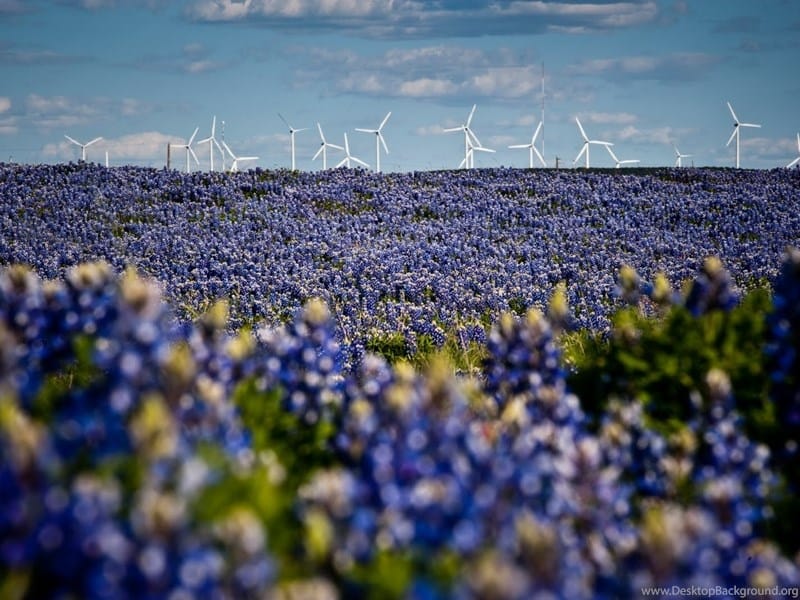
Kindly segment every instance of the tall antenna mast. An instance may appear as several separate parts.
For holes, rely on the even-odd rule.
[[[542,92],[541,120],[542,125],[544,123],[545,109],[545,88],[544,90],[545,81],[544,62],[542,62],[542,74],[541,78]],[[541,146],[541,154],[543,158],[545,156],[544,133],[544,127],[542,127]]]

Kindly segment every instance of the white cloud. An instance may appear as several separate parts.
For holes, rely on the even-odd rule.
[[[509,97],[519,97],[530,94],[538,90],[541,84],[541,77],[538,70],[531,66],[522,66],[518,67],[491,67],[469,78],[464,86],[470,91],[484,96]]]
[[[444,126],[437,124],[432,125],[419,126],[415,130],[415,134],[419,136],[423,136],[438,135],[444,133]]]
[[[424,2],[420,0],[236,0],[192,0],[185,13],[195,20],[224,22],[249,21],[264,26],[281,27],[345,29],[363,37],[437,37],[513,34],[527,35],[556,30],[580,33],[638,26],[655,20],[660,12],[656,1],[584,2],[506,1],[486,0],[460,4],[453,2]]]
[[[663,127],[647,129],[640,129],[632,125],[628,125],[618,132],[614,133],[613,136],[620,141],[627,141],[639,143],[647,143],[672,144],[676,137],[674,128],[668,127]]]
[[[115,138],[105,138],[87,148],[87,160],[94,162],[105,162],[105,152],[108,152],[110,164],[128,164],[132,163],[161,164],[165,163],[167,143],[181,143],[185,140],[158,132],[152,131],[125,135]],[[42,152],[45,157],[66,161],[73,161],[80,158],[82,149],[65,139],[56,143],[50,143],[45,145]],[[79,138],[78,142],[86,142]]]
[[[633,56],[617,58],[606,58],[586,60],[572,65],[567,69],[568,74],[577,75],[616,77],[622,79],[650,79],[670,81],[678,80],[695,79],[706,73],[709,69],[721,61],[720,57],[705,53],[676,53],[660,56]]]
[[[623,112],[621,113],[595,112],[588,113],[580,113],[579,118],[584,122],[602,124],[630,124],[637,121],[637,117],[632,114]]]
[[[11,107],[11,102],[10,98],[6,97],[0,96],[0,113],[3,113],[8,111]]]
[[[25,115],[35,126],[41,129],[48,129],[63,128],[94,124],[102,120],[119,116],[128,117],[145,114],[151,110],[151,106],[139,100],[130,98],[116,99],[101,97],[86,99],[71,98],[64,96],[43,96],[36,94],[29,94],[25,101]]]
[[[450,95],[458,92],[459,86],[449,80],[426,78],[414,79],[416,80],[403,81],[397,89],[396,94],[400,96],[415,97],[432,97]]]

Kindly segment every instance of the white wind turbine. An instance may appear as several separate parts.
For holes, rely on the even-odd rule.
[[[71,137],[67,135],[63,136],[72,143],[80,147],[81,149],[81,161],[84,162],[86,161],[86,148],[95,143],[103,139],[102,137],[98,137],[84,144],[77,141]]]
[[[223,139],[222,144],[229,155],[233,160],[230,170],[230,172],[238,172],[238,165],[239,161],[244,161],[257,160],[260,158],[256,156],[241,156],[237,157],[232,151],[225,141]]]
[[[216,117],[213,115],[212,122],[211,135],[207,138],[197,141],[198,145],[202,144],[207,143],[209,144],[210,166],[210,170],[214,172],[214,163],[213,159],[214,153],[214,146],[215,144],[220,153],[224,156],[224,151],[217,140],[215,136]]]
[[[468,143],[468,149],[467,154],[460,164],[458,168],[468,168],[466,169],[474,168],[474,151],[478,151],[490,153],[494,153],[497,152],[493,149],[488,148],[474,145],[471,140]]]
[[[800,133],[797,133],[797,135],[798,157],[788,164],[786,168],[790,168],[797,164],[800,160]]]
[[[542,127],[542,122],[540,121],[533,135],[529,144],[520,144],[507,146],[512,149],[529,149],[529,168],[533,168],[534,164],[534,154],[538,157],[543,166],[547,166],[545,161],[541,154],[535,145],[537,137]]]
[[[327,168],[327,148],[331,148],[340,150],[344,150],[344,148],[340,146],[327,142],[325,138],[320,124],[318,122],[317,124],[321,140],[320,147],[311,160],[316,160],[319,155],[322,154],[323,164],[323,170]]]
[[[464,144],[465,154],[464,160],[460,164],[459,169],[463,164],[464,168],[469,168],[472,161],[472,153],[470,151],[470,146],[474,144],[474,148],[481,148],[482,145],[477,137],[471,129],[470,125],[476,109],[476,104],[474,104],[465,123],[456,127],[443,129],[443,132],[448,132],[463,131],[465,138]]]
[[[615,168],[620,168],[624,164],[637,164],[641,161],[637,159],[632,159],[620,160],[615,154],[612,150],[610,146],[605,146],[612,158],[615,162]]]
[[[760,128],[761,124],[744,123],[740,123],[729,101],[726,103],[734,120],[734,129],[726,145],[728,147],[735,137],[736,139],[736,168],[740,168],[740,129],[743,127]]]
[[[382,134],[382,129],[391,115],[391,110],[384,118],[377,129],[370,129],[356,128],[355,130],[360,132],[371,133],[376,136],[376,172],[380,172],[380,149],[381,144],[388,155],[389,151]]]
[[[178,148],[182,148],[186,149],[186,172],[189,173],[190,171],[190,155],[194,159],[195,163],[199,165],[199,161],[194,151],[191,146],[198,132],[199,127],[194,130],[194,131],[188,142],[185,144],[170,144],[170,147]]]
[[[291,168],[293,171],[296,170],[295,151],[295,133],[307,130],[309,128],[302,128],[296,129],[292,127],[280,113],[277,114],[289,129],[291,145]]]
[[[591,144],[604,146],[608,148],[613,145],[613,143],[597,140],[590,140],[586,134],[578,118],[576,117],[576,122],[578,126],[584,142],[581,150],[573,162],[573,164],[577,163],[581,156],[585,154],[585,168],[590,168],[590,153],[589,149]]]
[[[362,165],[366,168],[369,168],[369,165],[360,159],[355,157],[351,155],[349,147],[348,139],[346,133],[344,133],[344,144],[345,158],[336,165],[336,169],[337,168],[344,166],[351,169],[351,161],[355,162]]]
[[[682,159],[685,158],[689,158],[693,156],[694,155],[688,154],[683,154],[678,150],[677,146],[673,145],[674,151],[675,149],[676,158],[675,167],[682,167]]]

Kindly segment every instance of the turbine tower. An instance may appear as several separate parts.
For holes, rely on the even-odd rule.
[[[71,137],[67,135],[63,136],[72,143],[80,147],[81,149],[81,161],[84,162],[86,161],[86,148],[99,141],[103,139],[102,137],[98,137],[84,144],[77,141]]]
[[[577,163],[581,156],[585,154],[585,168],[590,169],[590,145],[600,145],[608,148],[613,145],[612,143],[599,140],[590,140],[586,134],[578,118],[575,119],[584,142],[581,150],[573,162],[573,164]]]
[[[320,124],[316,123],[320,134],[321,142],[320,147],[311,160],[316,160],[319,155],[322,154],[323,166],[323,170],[327,168],[327,148],[331,148],[340,150],[344,150],[344,148],[340,146],[327,142],[325,138]]]
[[[371,129],[355,128],[356,131],[375,134],[376,138],[376,172],[380,172],[380,149],[381,144],[388,155],[389,151],[382,133],[382,129],[391,115],[391,110],[384,118],[377,129]]]
[[[623,164],[636,164],[641,161],[637,159],[631,159],[621,160],[617,157],[613,151],[610,146],[605,146],[612,158],[616,162],[615,168],[619,169]]]
[[[351,161],[355,162],[362,165],[366,168],[369,168],[369,165],[360,159],[355,157],[351,155],[349,147],[348,139],[346,133],[344,133],[344,144],[345,158],[336,165],[336,169],[337,168],[344,166],[351,169]]]
[[[224,152],[218,141],[216,140],[215,135],[216,117],[213,115],[212,122],[211,135],[207,138],[197,141],[198,145],[202,144],[207,143],[209,144],[210,166],[210,170],[214,172],[214,163],[213,159],[214,153],[214,146],[215,144],[220,153],[224,156]]]
[[[471,140],[469,140],[467,153],[464,159],[463,158],[458,168],[464,168],[469,169],[474,168],[474,151],[480,151],[490,153],[495,153],[496,151],[492,149],[473,144]]]
[[[529,144],[520,144],[507,146],[508,148],[515,149],[529,149],[529,168],[533,168],[534,164],[534,154],[538,157],[543,166],[546,167],[546,163],[542,155],[535,145],[537,137],[539,134],[542,127],[543,121],[540,121],[533,135]]]
[[[456,127],[443,129],[444,132],[448,132],[463,131],[465,139],[464,144],[465,157],[460,164],[459,169],[463,164],[465,168],[470,168],[471,158],[470,146],[474,143],[474,147],[478,148],[483,146],[470,127],[470,125],[476,109],[476,104],[474,104],[465,123]]]
[[[797,164],[800,160],[800,133],[797,133],[797,135],[798,157],[788,164],[786,168],[790,168]]]
[[[682,159],[691,157],[694,155],[688,154],[683,154],[678,150],[677,146],[673,145],[674,151],[675,149],[676,158],[675,167],[682,167]]]
[[[760,128],[761,124],[744,123],[740,123],[729,101],[727,105],[734,120],[734,129],[726,145],[728,147],[735,137],[736,139],[736,168],[740,168],[740,129],[743,127]]]
[[[295,150],[295,133],[307,130],[309,128],[302,128],[296,129],[292,127],[280,113],[277,114],[280,118],[289,129],[290,138],[291,142],[291,169],[296,171]]]
[[[239,161],[259,160],[259,157],[255,156],[245,156],[237,157],[232,151],[225,141],[223,140],[222,145],[233,160],[230,170],[230,172],[235,172],[239,171],[238,166]]]
[[[190,155],[194,159],[195,163],[199,165],[199,161],[194,151],[191,146],[198,132],[199,128],[196,128],[193,133],[189,140],[186,144],[170,144],[171,147],[182,148],[186,150],[186,172],[189,173],[190,171]]]

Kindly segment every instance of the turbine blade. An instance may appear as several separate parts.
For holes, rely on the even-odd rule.
[[[462,131],[463,129],[462,125],[457,127],[449,128],[442,129],[444,130],[441,131],[445,132],[449,132]]]
[[[535,144],[535,141],[537,137],[540,132],[542,126],[542,122],[540,121],[532,137],[531,141],[531,145]]]
[[[353,161],[360,164],[366,168],[369,168],[369,165],[365,162],[355,157],[350,157],[352,161]]]
[[[348,158],[346,157],[340,161],[335,167],[335,168],[339,168],[347,164]]]
[[[587,149],[588,147],[588,142],[585,142],[581,149],[581,150],[573,162],[573,164],[577,163],[578,161]]]
[[[736,129],[735,127],[731,135],[726,144],[726,146],[729,146],[738,132],[738,126]]]
[[[320,137],[324,145],[326,142],[326,141],[320,124],[318,122],[317,125],[319,131]]]
[[[83,146],[79,142],[67,135],[64,136],[64,137],[74,144],[79,146]]]
[[[215,130],[216,120],[216,116],[214,115],[212,119],[212,123],[211,136],[209,137],[214,138],[215,136]]]
[[[582,138],[583,136],[584,141],[588,142],[588,137],[585,132],[577,116],[575,119],[580,131]]]
[[[102,137],[98,137],[86,143],[85,146],[86,147],[87,147],[103,139]]]
[[[389,152],[388,147],[382,134],[378,130],[377,136],[387,155]]]
[[[325,147],[324,145],[321,145],[318,150],[314,155],[312,159],[312,160],[316,160],[318,157],[323,151]]]
[[[465,157],[459,164],[457,168],[461,169],[462,168],[464,167],[467,160],[467,159],[466,155]]]
[[[509,145],[508,148],[519,149],[523,148],[527,149],[531,147],[531,144],[518,144],[514,145]]]
[[[199,161],[193,149],[189,146],[187,146],[187,149],[188,151],[191,155],[197,165],[199,165]]]
[[[279,113],[277,113],[279,117],[290,130],[292,129],[291,125],[287,122],[285,118]]]
[[[792,167],[799,162],[800,162],[800,156],[796,158],[793,161],[788,164],[786,168],[790,168]]]
[[[727,102],[727,105],[731,114],[733,118],[735,123],[738,123],[738,118],[737,118],[731,105],[730,102]]]
[[[360,132],[372,133],[375,134],[379,132],[377,130],[373,130],[361,128],[356,128],[353,130]]]
[[[617,163],[619,163],[620,162],[616,155],[614,153],[610,146],[605,146],[613,160]]]
[[[230,148],[224,140],[221,143],[230,156],[235,160],[236,160],[236,156],[233,153]]]
[[[476,146],[482,146],[481,142],[475,134],[471,129],[468,128],[465,130],[469,139],[470,136],[474,141]]]
[[[197,142],[196,144],[199,145],[212,142],[213,138],[209,137],[198,141]]]
[[[745,127],[760,128],[761,126],[760,124],[742,123],[740,123],[740,127]]]
[[[391,111],[387,113],[387,114],[384,118],[380,125],[379,124],[378,131],[379,131],[383,128],[386,123],[391,115]]]
[[[325,146],[328,146],[326,147],[331,148],[339,150],[345,150],[343,147],[335,144],[330,143],[326,143]]]
[[[532,144],[531,148],[539,159],[544,167],[546,167],[547,166],[546,162],[539,151],[534,144],[533,146]]]
[[[477,104],[474,104],[470,112],[467,120],[465,124],[465,125],[468,129],[474,115],[476,108]]]
[[[199,126],[198,128],[197,126],[189,140],[188,145],[191,146],[193,142],[195,137],[197,134],[199,130]]]

